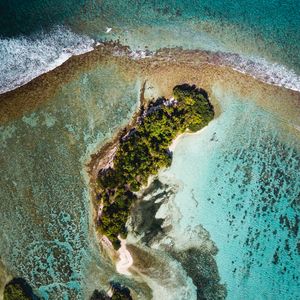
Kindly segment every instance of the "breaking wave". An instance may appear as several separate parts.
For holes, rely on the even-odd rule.
[[[271,63],[265,59],[256,57],[254,58],[249,58],[243,57],[237,54],[225,53],[217,52],[213,57],[213,61],[218,64],[228,66],[238,71],[243,73],[248,74],[262,81],[270,84],[284,87],[296,91],[300,91],[300,77],[295,71],[288,68],[283,65],[276,63]]]
[[[78,55],[93,50],[94,40],[86,36],[77,34],[64,27],[57,27],[48,33],[41,33],[37,35],[29,37],[7,38],[0,38],[0,93],[7,92],[27,83],[36,77],[55,68],[60,65],[73,55]]]
[[[24,36],[17,38],[0,38],[0,93],[4,93],[23,85],[42,74],[47,72],[57,67],[74,55],[82,54],[91,51],[100,43],[96,43],[93,39],[85,35],[80,35],[65,27],[59,26],[47,33],[42,33],[29,37]],[[240,72],[248,74],[262,81],[267,83],[284,87],[296,91],[300,91],[300,76],[294,71],[285,66],[278,63],[272,63],[263,58],[255,57],[245,57],[235,53],[205,51],[208,55],[211,63],[230,67]],[[129,57],[135,60],[148,58],[155,55],[155,52],[138,50],[129,50]],[[128,52],[116,48],[114,55],[128,55]]]

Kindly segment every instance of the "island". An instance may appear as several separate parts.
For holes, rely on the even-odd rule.
[[[148,180],[151,175],[157,174],[160,169],[170,166],[172,161],[172,153],[169,148],[173,140],[179,135],[186,132],[194,132],[198,131],[208,124],[214,118],[214,109],[208,98],[207,93],[202,89],[198,88],[194,85],[183,84],[173,88],[173,97],[169,99],[162,97],[150,102],[146,105],[141,105],[136,121],[133,125],[122,131],[112,159],[109,164],[100,169],[98,175],[96,189],[96,205],[98,209],[96,224],[97,230],[102,236],[106,236],[116,250],[120,248],[120,238],[126,238],[127,234],[126,223],[129,217],[132,204],[137,198],[136,192],[147,185]]]

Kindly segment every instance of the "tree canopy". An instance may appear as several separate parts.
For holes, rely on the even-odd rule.
[[[102,213],[97,225],[100,232],[108,237],[116,249],[120,246],[118,235],[125,237],[127,233],[126,226],[130,211],[131,206],[136,197],[134,193],[147,183],[149,176],[157,174],[160,169],[171,165],[172,159],[172,154],[169,150],[170,145],[175,137],[187,131],[195,132],[207,125],[214,116],[214,110],[208,99],[207,93],[204,90],[185,84],[177,86],[173,89],[173,98],[169,99],[161,98],[149,103],[148,107],[141,112],[136,126],[128,131],[120,138],[119,145],[113,160],[113,168],[104,169],[100,170],[98,177],[98,185],[100,192],[97,198],[99,202],[103,205]]]

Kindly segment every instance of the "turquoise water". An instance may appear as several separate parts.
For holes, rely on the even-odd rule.
[[[136,106],[139,97],[140,83],[137,78],[126,79],[115,65],[108,65],[80,75],[67,85],[57,91],[54,97],[37,110],[1,127],[1,170],[5,170],[1,176],[0,207],[1,212],[0,225],[0,247],[1,259],[13,275],[25,278],[44,299],[87,299],[95,288],[106,287],[115,274],[114,267],[100,255],[94,234],[88,185],[89,179],[85,171],[85,163],[89,162],[90,155],[96,151],[104,141],[110,137],[118,127],[128,122]]]
[[[299,229],[299,200],[300,184],[299,175],[300,149],[299,140],[291,133],[287,133],[286,122],[275,117],[246,99],[241,101],[229,91],[223,93],[220,88],[215,90],[222,104],[224,112],[198,135],[192,135],[182,138],[175,151],[172,166],[161,175],[163,182],[175,182],[181,187],[175,198],[174,203],[179,212],[173,215],[174,235],[183,232],[191,232],[200,224],[208,231],[219,250],[216,258],[221,280],[227,287],[229,299],[299,299],[300,282]],[[163,215],[168,216],[169,212],[162,208]]]

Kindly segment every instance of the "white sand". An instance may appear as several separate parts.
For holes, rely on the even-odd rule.
[[[170,151],[174,152],[175,149],[180,140],[185,136],[192,135],[197,135],[201,133],[203,129],[204,129],[208,126],[205,126],[205,127],[196,132],[188,132],[188,131],[181,134],[176,137],[172,142],[172,143],[169,148]]]
[[[172,143],[169,148],[170,151],[174,152],[175,149],[179,141],[184,134],[181,134],[177,136],[172,142]]]
[[[133,265],[133,259],[129,251],[127,250],[126,245],[126,241],[125,239],[121,239],[120,236],[118,237],[121,242],[121,246],[119,250],[118,251],[119,256],[119,260],[116,264],[116,268],[118,273],[126,275],[131,275],[131,274],[128,269]]]

